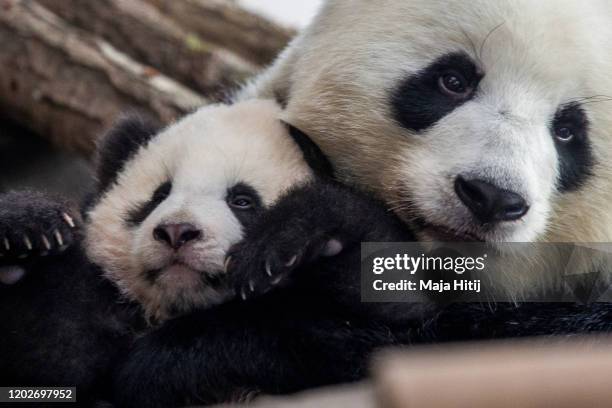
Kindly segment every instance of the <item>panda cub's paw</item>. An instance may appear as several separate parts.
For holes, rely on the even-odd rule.
[[[280,287],[290,284],[292,275],[303,266],[323,257],[331,257],[339,254],[343,249],[344,245],[339,239],[331,237],[323,233],[312,235],[291,233],[291,228],[284,227],[282,231],[272,234],[263,234],[253,240],[248,239],[237,245],[231,250],[226,261],[226,269],[237,296],[245,300],[267,293],[276,287]]]
[[[0,195],[0,266],[11,266],[24,264],[42,257],[60,254],[73,245],[79,234],[79,214],[70,204],[63,200],[43,193],[30,191],[21,191],[19,192],[11,192]]]

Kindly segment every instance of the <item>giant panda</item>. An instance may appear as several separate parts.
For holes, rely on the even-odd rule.
[[[285,120],[309,134],[331,161],[341,180],[375,193],[425,241],[478,241],[502,248],[505,242],[547,242],[607,243],[612,241],[612,76],[612,50],[607,45],[612,37],[612,6],[604,0],[583,3],[570,0],[463,1],[429,0],[327,0],[314,21],[293,41],[272,66],[238,93],[237,99],[259,96],[275,97],[286,105]],[[564,283],[558,277],[565,267],[546,254],[532,253],[519,260],[507,260],[509,270],[498,283],[498,297],[515,301],[532,297]],[[605,284],[611,283],[612,268],[599,258],[585,260],[577,273],[600,271]]]
[[[243,229],[257,218],[261,210],[275,202],[283,192],[311,180],[314,174],[298,145],[288,137],[286,128],[278,119],[280,110],[273,101],[250,101],[232,106],[216,105],[205,107],[162,130],[137,117],[123,119],[103,138],[98,151],[96,191],[84,207],[84,222],[76,210],[62,200],[40,192],[9,192],[0,196],[0,384],[7,386],[77,386],[77,400],[85,405],[104,387],[114,361],[124,354],[135,336],[168,319],[193,309],[219,303],[234,297],[234,288],[224,284],[224,265],[228,250],[243,237]]]

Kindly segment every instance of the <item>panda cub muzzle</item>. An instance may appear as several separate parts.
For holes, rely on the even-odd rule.
[[[158,225],[153,231],[153,239],[163,245],[168,255],[170,273],[184,273],[191,269],[189,266],[189,260],[193,255],[192,253],[195,242],[203,239],[203,231],[190,223],[171,223]],[[162,270],[156,269],[148,272],[149,278],[155,280]]]

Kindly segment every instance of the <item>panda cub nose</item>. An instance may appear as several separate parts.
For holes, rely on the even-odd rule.
[[[514,192],[500,188],[490,183],[483,180],[467,180],[459,174],[455,181],[455,192],[463,203],[474,215],[477,219],[483,223],[492,223],[519,220],[527,214],[529,207],[525,199],[520,195]]]
[[[168,224],[160,225],[153,230],[153,235],[154,239],[167,245],[175,250],[179,249],[188,242],[196,240],[202,237],[202,231],[191,224],[185,223],[181,223],[179,224]]]

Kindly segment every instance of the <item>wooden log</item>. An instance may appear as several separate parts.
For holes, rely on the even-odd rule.
[[[213,98],[228,88],[236,86],[254,73],[256,66],[234,53],[212,43],[205,38],[184,28],[182,22],[171,19],[149,3],[142,0],[97,0],[93,1],[73,0],[37,0],[45,7],[72,25],[97,35],[134,59],[150,66],[188,87]],[[181,3],[181,1],[167,3]]]
[[[146,66],[139,64],[102,39],[72,27],[33,0],[0,0],[0,113],[22,124],[59,145],[87,155],[92,153],[96,136],[113,122],[120,113],[135,109],[151,115],[164,122],[168,122],[200,105],[207,103],[206,99]]]
[[[551,407],[562,408],[611,406],[612,397],[609,376],[612,371],[612,337],[586,337],[569,340],[532,340],[503,343],[473,344],[462,346],[440,346],[429,348],[415,348],[410,352],[396,352],[383,356],[376,365],[375,376],[379,406],[389,408],[427,407],[432,408],[522,408]]]
[[[234,2],[226,0],[182,0],[178,1],[156,0],[145,0],[160,10],[163,14],[171,16],[174,20],[179,21],[189,30],[199,35],[206,40],[228,49],[261,66],[269,64],[286,45],[295,34],[294,30],[279,26],[256,14],[247,11],[241,8]]]

